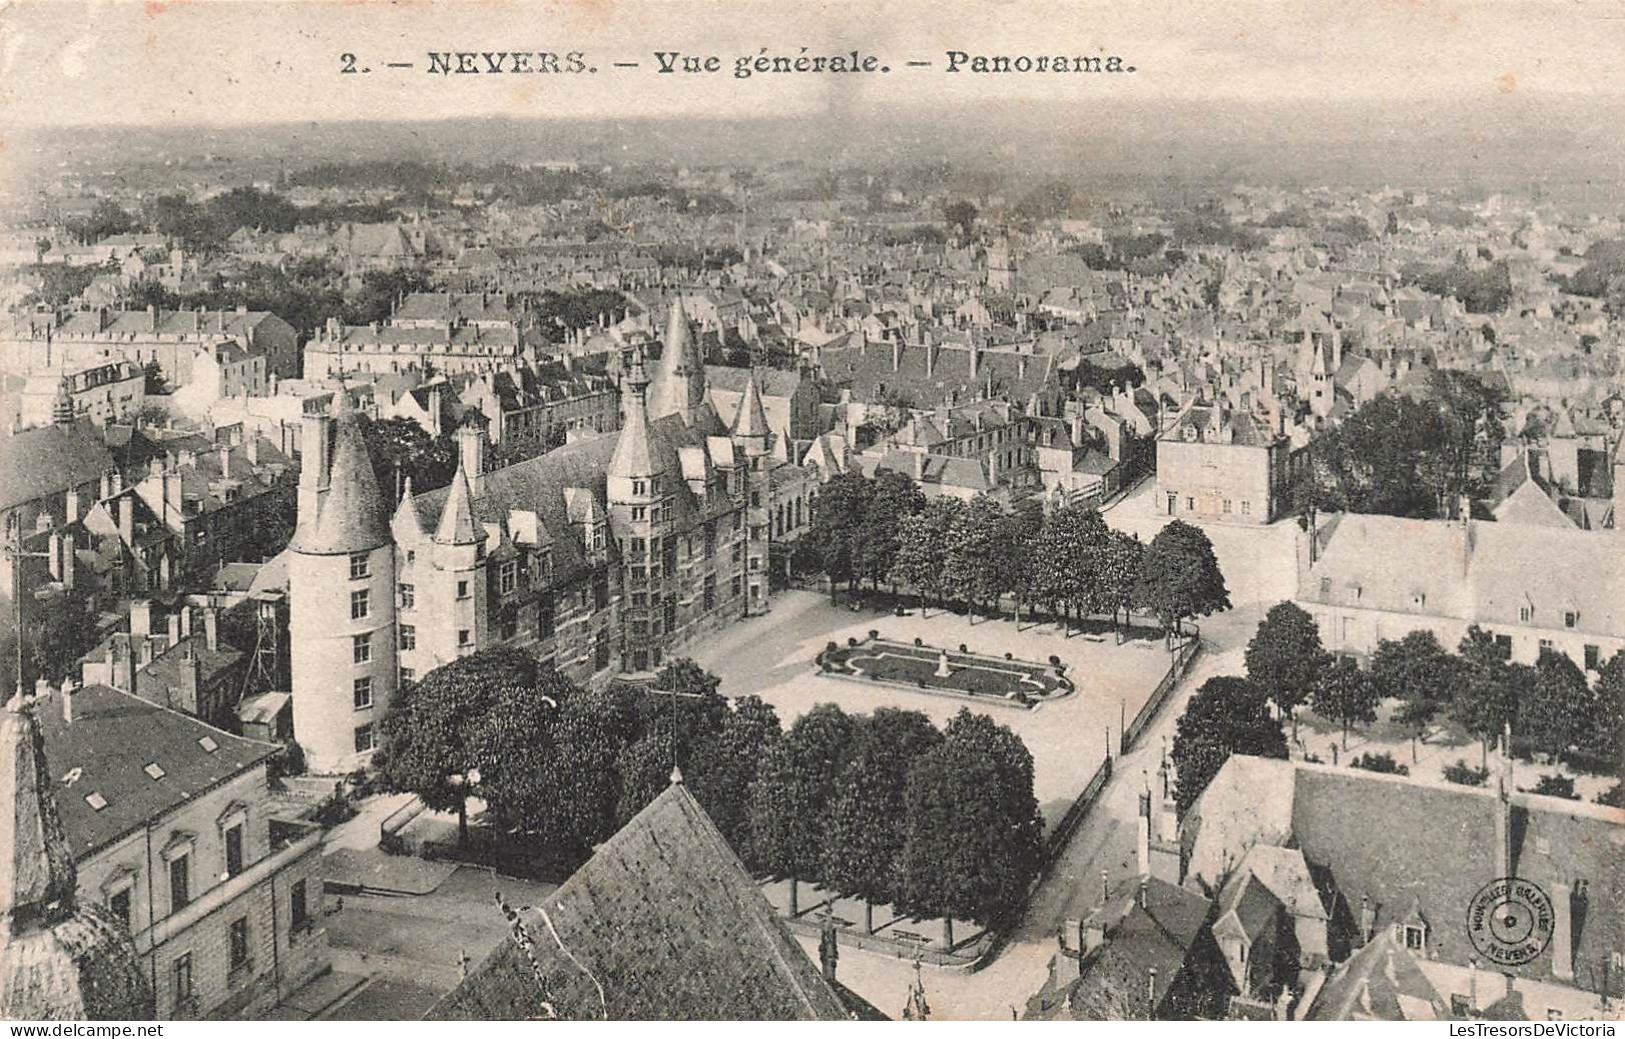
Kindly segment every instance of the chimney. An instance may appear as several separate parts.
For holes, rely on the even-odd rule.
[[[1371,938],[1374,931],[1374,911],[1367,893],[1362,893],[1360,901],[1359,928],[1359,945],[1364,946]]]
[[[1554,920],[1551,942],[1553,950],[1553,976],[1560,981],[1570,982],[1574,979],[1573,958],[1571,888],[1567,883],[1553,884],[1552,897]]]
[[[133,546],[134,541],[133,524],[135,508],[135,496],[131,494],[122,496],[113,501],[116,508],[121,540],[128,546]]]
[[[1510,724],[1505,725],[1501,743],[1501,758],[1495,812],[1495,878],[1512,877],[1511,832],[1511,810],[1510,795],[1513,789],[1512,762],[1510,747]]]
[[[219,463],[222,477],[229,477],[231,472],[231,449],[229,444],[219,446]]]
[[[488,434],[485,424],[476,418],[463,424],[458,430],[457,436],[460,461],[469,483],[471,494],[476,500],[483,497],[485,464],[487,456]]]
[[[114,635],[110,642],[110,683],[113,688],[129,693],[134,692],[134,673],[135,667],[132,637],[119,633]],[[142,643],[144,647],[147,641],[143,638]]]
[[[904,345],[901,338],[894,338],[892,346],[892,371],[897,372],[900,368]]]
[[[208,650],[213,651],[218,649],[218,608],[211,605],[203,608],[203,614],[205,641]]]
[[[1150,876],[1150,854],[1149,850],[1150,834],[1150,790],[1146,789],[1140,793],[1137,826],[1136,857],[1137,863],[1137,871],[1142,883],[1142,896],[1145,880]]]
[[[65,524],[71,524],[77,522],[80,518],[80,503],[77,488],[70,487],[66,492],[65,499]]]
[[[178,644],[181,638],[181,622],[179,613],[173,613],[167,619],[167,627],[169,642],[171,646]]]
[[[139,600],[132,603],[130,607],[130,635],[134,638],[144,639],[152,633],[152,603],[148,600]]]
[[[64,678],[60,690],[62,702],[63,719],[66,724],[72,724],[74,720],[74,703],[76,688],[72,678]]]
[[[1156,1011],[1156,984],[1158,972],[1155,967],[1148,968],[1147,1015],[1148,1020],[1154,1018]]]
[[[1081,961],[1083,956],[1087,956],[1104,944],[1105,930],[1103,919],[1097,914],[1085,922],[1081,927],[1080,947],[1082,955],[1080,959],[1080,974],[1082,969]]]
[[[247,432],[243,442],[247,459],[251,466],[259,466],[259,439],[258,432]]]

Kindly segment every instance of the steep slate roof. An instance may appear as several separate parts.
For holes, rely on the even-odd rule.
[[[0,509],[7,509],[87,483],[97,482],[104,472],[115,467],[115,458],[94,428],[78,424],[53,424],[19,431],[0,440]]]
[[[1460,923],[1477,889],[1495,878],[1495,835],[1498,798],[1494,791],[1349,769],[1236,755],[1229,759],[1181,825],[1193,875],[1211,884],[1253,844],[1295,845],[1312,868],[1327,870],[1344,901],[1358,905],[1361,894],[1369,899],[1379,930],[1404,921],[1415,911],[1427,922],[1430,956],[1463,965],[1474,952]],[[1576,984],[1595,991],[1602,983],[1602,971],[1612,951],[1625,945],[1625,812],[1585,803],[1516,792],[1510,796],[1511,871],[1551,892],[1556,885],[1587,881],[1586,911],[1576,911],[1573,959]],[[1551,977],[1552,950],[1515,971],[1521,976],[1546,979]],[[1281,826],[1282,808],[1289,812],[1289,825]]]
[[[1390,931],[1384,931],[1341,965],[1319,992],[1305,1019],[1323,1021],[1382,1020],[1448,1020],[1451,1016],[1448,1006],[1420,969],[1414,957]]]
[[[1090,1020],[1143,1018],[1164,1012],[1162,1004],[1202,936],[1212,902],[1197,893],[1154,877],[1146,878],[1146,904],[1142,906],[1139,899],[1141,880],[1136,877],[1119,886],[1099,909],[1083,922],[1086,929],[1095,922],[1105,926],[1105,943],[1084,958],[1080,975],[1058,991],[1049,984],[1029,1002],[1028,1018]],[[1154,1006],[1147,1007],[1151,971],[1156,970]]]
[[[684,785],[676,781],[595,852],[592,858],[546,899],[546,920],[536,910],[521,913],[552,1005],[564,1020],[840,1020],[852,1017],[840,998],[777,919],[747,871]],[[525,954],[508,937],[430,1013],[433,1019],[532,1019],[543,1015],[539,985]]]
[[[73,722],[64,721],[60,693],[36,709],[52,769],[53,788],[69,849],[80,859],[278,753],[278,746],[228,734],[192,717],[102,685],[88,685],[73,693]],[[97,810],[85,798],[99,793],[106,806]],[[156,763],[165,773],[155,780],[144,769]]]

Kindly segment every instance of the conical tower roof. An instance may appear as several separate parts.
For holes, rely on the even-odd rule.
[[[759,387],[756,370],[752,368],[730,432],[737,437],[767,437],[770,431]]]
[[[697,411],[707,405],[707,386],[703,360],[691,335],[687,316],[680,297],[676,297],[671,308],[659,367],[653,379],[648,396],[648,417],[656,419],[679,413],[690,424]]]
[[[624,379],[626,398],[622,425],[607,475],[612,478],[630,479],[650,476],[654,470],[645,394],[647,384],[641,350],[635,348],[630,367]]]
[[[0,713],[0,1018],[11,1020],[151,1020],[154,1010],[145,975],[128,933],[96,908],[77,905],[75,868],[51,795],[51,774],[45,759],[43,736],[24,697],[18,692]]]
[[[434,537],[435,543],[445,545],[470,545],[485,539],[484,529],[475,522],[473,497],[464,468],[459,464],[446,498]]]
[[[345,392],[336,395],[332,412],[335,424],[333,458],[329,478],[330,488],[322,500],[314,522],[300,525],[291,546],[295,551],[315,555],[348,554],[372,550],[388,543],[390,535],[384,504],[354,408]],[[304,464],[321,464],[319,459],[305,458]]]
[[[417,510],[410,475],[404,479],[402,496],[390,525],[397,540],[402,532],[421,534],[424,529],[420,514]]]

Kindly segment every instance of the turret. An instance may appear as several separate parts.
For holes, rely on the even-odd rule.
[[[289,554],[290,635],[294,731],[313,772],[347,772],[365,761],[376,744],[377,726],[397,684],[396,625],[396,561],[391,526],[349,396],[338,394],[331,415],[305,417],[298,523]]]

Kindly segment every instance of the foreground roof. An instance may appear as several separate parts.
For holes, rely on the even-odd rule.
[[[506,938],[429,1016],[438,1019],[532,1019],[546,1016],[543,998],[565,1020],[833,1020],[851,1017],[838,995],[777,919],[746,869],[681,782],[670,786],[597,851],[589,861],[546,900],[545,910],[521,911],[521,920],[534,941],[532,962],[511,938]]]

